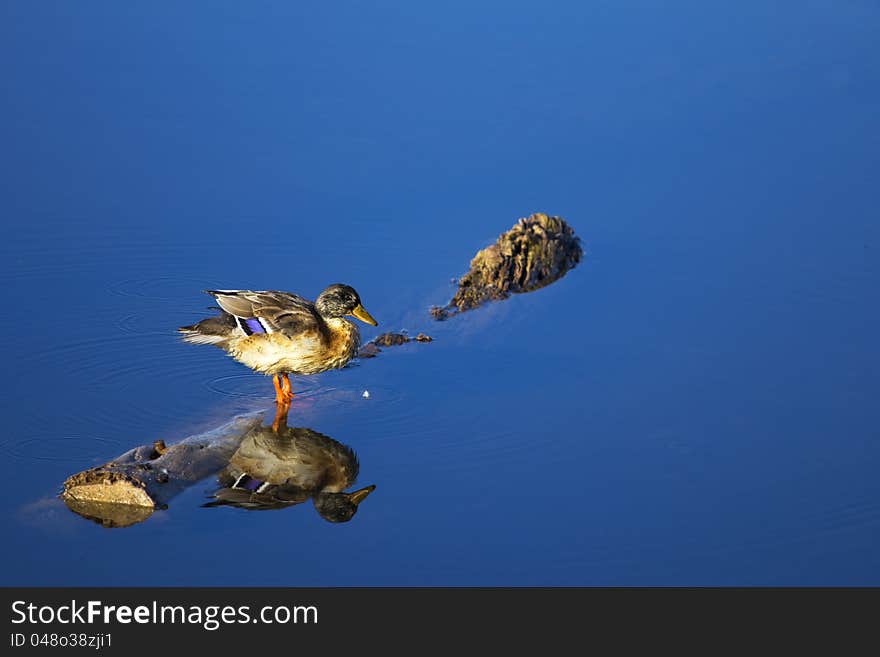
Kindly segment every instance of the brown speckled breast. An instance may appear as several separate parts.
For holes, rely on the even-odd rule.
[[[325,321],[323,329],[297,333],[292,337],[281,333],[259,334],[238,338],[228,351],[233,358],[254,370],[269,375],[284,373],[311,374],[342,367],[356,355],[359,345],[359,331],[355,325],[344,318],[332,318]]]

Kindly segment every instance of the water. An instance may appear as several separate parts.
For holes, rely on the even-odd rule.
[[[868,3],[742,3],[724,8],[695,3],[454,4],[432,9],[403,3],[268,3],[255,12],[236,3],[155,8],[102,3],[51,6],[20,2],[4,6],[2,142],[4,416],[3,585],[459,585],[880,584],[880,466],[878,386],[877,225],[879,11]],[[394,347],[343,370],[295,380],[291,422],[353,447],[361,463],[357,486],[377,485],[350,523],[328,524],[307,504],[260,513],[202,506],[218,483],[210,478],[189,488],[143,523],[110,530],[72,514],[56,497],[66,476],[160,437],[169,442],[221,425],[238,414],[271,409],[272,384],[209,347],[180,344],[173,329],[205,316],[205,288],[281,288],[311,296],[337,280],[354,285],[380,326],[361,328],[365,340],[384,330],[426,331],[435,342]],[[438,324],[429,320],[427,307],[446,301],[473,253],[533,210],[565,216],[584,241],[586,260],[558,284]]]

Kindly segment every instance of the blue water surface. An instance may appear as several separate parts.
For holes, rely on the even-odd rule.
[[[880,585],[880,412],[877,206],[880,161],[880,10],[874,2],[374,2],[36,3],[23,0],[2,3],[0,139],[3,399],[1,585]],[[378,486],[350,523],[329,525],[307,504],[269,513],[202,507],[213,481],[194,485],[142,524],[110,530],[71,513],[56,497],[66,476],[160,437],[169,442],[221,425],[237,414],[271,408],[272,384],[210,347],[181,344],[173,329],[207,315],[205,288],[284,289],[309,297],[335,281],[353,284],[380,327],[362,327],[365,340],[384,330],[426,331],[435,342],[397,347],[338,371],[295,380],[291,421],[354,447],[362,463],[358,484]],[[474,252],[535,210],[566,217],[583,241],[586,259],[557,284],[441,323],[430,320],[428,306],[448,300]]]

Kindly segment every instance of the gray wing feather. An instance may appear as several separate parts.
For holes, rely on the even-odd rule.
[[[229,314],[245,319],[258,318],[274,332],[280,332],[287,335],[293,335],[305,331],[319,329],[322,322],[312,303],[300,296],[290,293],[275,291],[227,291],[208,291],[215,299],[220,307]]]
[[[253,303],[246,297],[244,292],[225,292],[208,291],[215,299],[222,310],[234,316],[246,319],[255,317]]]

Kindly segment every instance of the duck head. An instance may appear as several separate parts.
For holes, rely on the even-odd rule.
[[[352,287],[342,284],[335,284],[327,287],[316,299],[315,306],[320,315],[327,318],[336,318],[349,315],[373,326],[378,325],[373,317],[365,310],[357,293]]]
[[[375,489],[375,485],[371,485],[349,493],[340,492],[336,493],[319,493],[313,497],[313,503],[320,516],[330,522],[337,523],[349,521],[356,513],[360,503]]]

